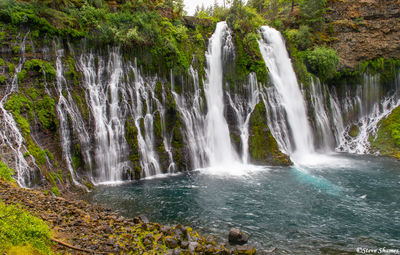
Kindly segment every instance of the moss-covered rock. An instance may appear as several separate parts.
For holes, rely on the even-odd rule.
[[[377,137],[370,137],[371,149],[378,152],[382,155],[393,156],[400,160],[400,106],[395,109],[392,112],[387,118],[382,120],[379,124],[380,126],[377,133]]]
[[[250,118],[249,129],[249,152],[251,157],[251,161],[258,164],[281,165],[290,165],[291,162],[288,156],[280,151],[277,143],[275,139],[272,135],[268,127],[266,119],[266,112],[265,107],[263,102],[259,102],[256,106]]]

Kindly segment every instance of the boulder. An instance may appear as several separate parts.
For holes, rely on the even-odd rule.
[[[149,222],[148,218],[144,215],[140,215],[136,217],[134,217],[134,222],[135,224],[144,223],[149,223]]]
[[[178,245],[178,243],[176,239],[172,237],[168,237],[165,239],[166,245],[166,246],[173,249],[177,247]]]
[[[247,243],[248,241],[248,235],[244,233],[244,232],[237,228],[232,228],[229,233],[229,235],[228,239],[230,244],[235,244],[242,245]]]

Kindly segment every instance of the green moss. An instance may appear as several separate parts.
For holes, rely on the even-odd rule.
[[[138,145],[137,138],[138,132],[131,118],[129,118],[126,122],[125,126],[126,134],[126,139],[129,145],[130,145],[131,153],[129,158],[133,165],[133,170],[135,175],[135,179],[139,179],[141,174],[140,160],[139,155]]]
[[[59,188],[58,190],[57,186],[53,186],[51,189],[51,191],[54,195],[58,197],[60,195]]]
[[[14,45],[16,46],[13,46],[12,50],[14,54],[18,54],[20,51],[20,46],[18,45]]]
[[[50,161],[54,161],[54,155],[47,149],[44,150],[44,151],[47,156],[48,157]]]
[[[18,81],[20,83],[25,79],[27,71],[25,69],[21,70],[17,75]]]
[[[81,153],[80,145],[78,144],[77,143],[74,147],[72,155],[72,164],[74,169],[78,169],[82,167],[84,164]]]
[[[357,137],[359,133],[359,127],[356,125],[352,125],[351,129],[350,127],[349,135],[352,137]]]
[[[15,71],[15,64],[11,63],[7,63],[8,69],[10,74],[13,74]]]
[[[382,155],[386,155],[393,156],[400,159],[400,107],[398,107],[392,111],[392,112],[386,119],[382,120],[379,124],[380,125],[376,137],[371,137],[370,142],[371,142],[371,146],[375,151],[379,151]]]
[[[32,60],[28,60],[24,63],[24,67],[28,70],[36,71],[42,74],[48,80],[53,80],[56,76],[56,71],[53,66],[49,62],[38,59],[30,59]]]
[[[36,101],[34,108],[36,114],[40,124],[43,129],[52,131],[56,131],[58,126],[58,122],[55,111],[55,100],[49,96],[48,95],[44,95],[42,99]]]
[[[5,38],[5,31],[1,31],[0,34],[0,42],[4,40]]]
[[[32,109],[32,103],[27,97],[17,94],[12,94],[5,104],[5,109],[9,111],[11,111],[18,126],[21,130],[23,133],[25,137],[30,135],[30,126],[28,120],[21,115],[22,114],[26,114],[30,116],[33,116]]]
[[[66,78],[72,81],[75,86],[79,85],[79,81],[81,76],[79,72],[77,71],[76,66],[75,60],[70,56],[68,56],[66,60],[66,61],[68,68],[65,72],[65,74]]]
[[[252,161],[259,163],[264,163],[276,165],[289,165],[290,161],[289,157],[281,152],[280,151],[277,143],[270,131],[266,122],[266,112],[264,104],[261,102],[256,105],[256,106],[251,116],[249,124],[250,132],[249,146],[249,150],[251,157]]]
[[[0,59],[0,66],[4,66],[5,64],[4,60],[1,58]]]
[[[4,84],[5,83],[6,77],[5,75],[0,75],[0,84]]]
[[[1,161],[0,162],[0,178],[10,182],[14,182],[14,178],[13,180],[12,176],[14,174],[14,170],[8,167],[8,165],[7,165]]]
[[[27,141],[27,145],[29,153],[34,157],[36,162],[39,166],[43,166],[45,165],[47,161],[46,157],[46,153],[30,139]]]
[[[51,254],[50,231],[46,223],[40,219],[33,216],[16,206],[10,205],[8,206],[1,202],[0,203],[0,252],[7,254]],[[12,253],[13,251],[17,251],[17,253]]]

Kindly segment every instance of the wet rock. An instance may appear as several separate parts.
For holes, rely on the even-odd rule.
[[[166,246],[173,249],[177,247],[178,245],[178,243],[176,239],[172,237],[168,237],[165,239],[166,245]]]
[[[160,232],[161,232],[166,235],[172,234],[171,233],[171,227],[169,226],[163,226],[160,228]]]
[[[247,243],[248,241],[248,236],[244,232],[237,228],[232,228],[229,233],[229,238],[228,236],[229,243],[234,244],[242,245]]]
[[[199,243],[197,242],[189,242],[189,244],[188,248],[190,252],[194,252],[199,245]]]
[[[146,237],[143,241],[144,246],[147,247],[152,246],[153,242],[150,238]]]
[[[241,246],[237,246],[235,250],[235,254],[242,255],[252,255],[256,253],[256,248],[254,246],[248,245],[245,245]]]
[[[148,218],[144,215],[140,215],[136,217],[134,217],[134,220],[133,220],[135,224],[144,223],[149,223],[149,222]]]
[[[187,249],[189,246],[189,242],[187,241],[183,241],[182,243],[181,241],[181,246],[183,249]]]

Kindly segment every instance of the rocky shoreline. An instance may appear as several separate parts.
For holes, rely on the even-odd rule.
[[[255,254],[255,247],[247,245],[232,247],[228,245],[216,243],[213,237],[207,237],[200,235],[189,227],[183,226],[179,224],[175,226],[163,226],[157,223],[148,222],[146,217],[140,216],[133,219],[123,217],[109,209],[80,200],[58,197],[37,190],[20,188],[16,184],[0,180],[0,199],[6,204],[17,204],[35,216],[44,220],[50,226],[54,252],[64,254],[182,254]]]

